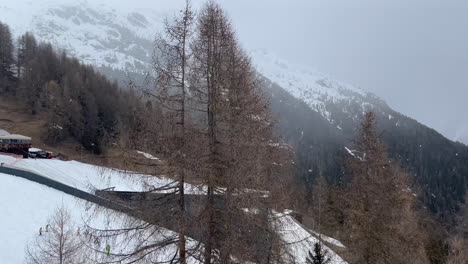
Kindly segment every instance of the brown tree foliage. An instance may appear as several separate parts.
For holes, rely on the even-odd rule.
[[[468,202],[468,193],[465,197],[465,202],[462,204],[459,215],[457,217],[457,222],[452,235],[449,239],[448,243],[449,249],[447,261],[447,264],[468,264]]]
[[[380,141],[376,131],[375,116],[371,111],[365,115],[355,146],[354,156],[349,158],[347,163],[348,173],[351,178],[345,192],[346,201],[345,218],[346,243],[352,254],[352,263],[427,263],[424,248],[425,237],[420,228],[415,208],[416,198],[410,187],[407,174],[401,170],[396,163],[389,160],[384,146]]]

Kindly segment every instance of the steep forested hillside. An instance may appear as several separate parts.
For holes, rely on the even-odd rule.
[[[391,157],[399,161],[413,176],[422,191],[422,199],[433,212],[442,216],[450,216],[458,210],[459,204],[463,202],[468,182],[468,147],[460,143],[452,142],[433,130],[393,110],[389,107],[376,99],[376,107],[368,109],[376,112],[380,135],[387,147]],[[345,179],[343,164],[344,157],[349,154],[344,147],[350,147],[357,131],[358,123],[348,117],[355,116],[357,120],[361,120],[363,113],[360,107],[334,106],[338,108],[347,109],[346,113],[339,111],[332,111],[333,119],[339,126],[334,125],[327,120],[318,112],[313,110],[303,101],[294,97],[276,84],[267,80],[265,89],[271,97],[272,108],[278,116],[279,122],[278,126],[285,140],[296,148],[296,172],[298,177],[311,192],[316,178],[321,175],[325,177],[331,182],[336,184]]]
[[[44,112],[47,117],[46,132],[43,136],[45,141],[52,145],[57,144],[69,137],[76,139],[84,148],[99,154],[105,146],[116,142],[122,133],[130,135],[137,133],[142,124],[137,120],[139,115],[145,111],[151,111],[149,106],[145,107],[137,94],[128,89],[124,90],[120,89],[117,83],[109,81],[105,76],[95,71],[93,67],[81,64],[78,60],[67,56],[65,52],[58,53],[50,44],[38,42],[32,34],[27,33],[18,38],[18,44],[15,48],[8,26],[0,23],[0,38],[2,48],[0,52],[1,63],[0,81],[1,95],[26,106],[30,114],[34,116]]]

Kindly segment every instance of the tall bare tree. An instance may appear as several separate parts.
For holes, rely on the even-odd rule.
[[[188,122],[186,121],[187,115],[186,107],[187,105],[188,75],[191,57],[191,50],[189,46],[193,30],[194,16],[190,2],[187,0],[184,8],[177,17],[170,21],[166,20],[164,28],[164,34],[158,36],[156,40],[156,46],[154,63],[155,79],[155,89],[147,94],[157,99],[157,100],[166,111],[166,115],[170,117],[169,121],[171,129],[168,134],[162,135],[165,139],[167,156],[171,167],[175,168],[175,172],[178,182],[179,211],[177,217],[179,224],[179,253],[180,263],[186,263],[186,231],[187,219],[185,205],[185,180],[189,157],[187,145],[188,136],[187,129]]]
[[[393,162],[388,158],[386,151],[377,134],[374,114],[370,112],[365,115],[355,146],[355,156],[348,159],[348,172],[351,177],[350,183],[345,193],[347,204],[345,210],[345,228],[347,232],[347,244],[352,253],[352,262],[357,263],[427,263],[424,248],[425,237],[419,227],[415,206],[416,199],[408,181],[408,176]]]
[[[83,244],[77,233],[77,229],[72,220],[69,211],[63,206],[56,209],[54,214],[49,221],[49,223],[35,239],[32,243],[27,246],[26,251],[26,262],[32,264],[74,264],[85,263],[85,258],[83,248]]]
[[[177,243],[178,254],[169,261],[183,263],[187,258],[203,254],[203,263],[228,263],[234,260],[270,263],[281,261],[280,242],[271,222],[272,209],[280,208],[286,199],[284,191],[291,162],[290,148],[280,143],[274,134],[274,121],[260,88],[260,83],[248,57],[238,45],[234,32],[223,10],[213,2],[208,2],[199,14],[193,37],[191,29],[193,16],[188,3],[185,10],[173,21],[166,23],[166,33],[157,38],[154,68],[154,88],[146,93],[160,105],[164,119],[160,133],[165,155],[170,167],[168,173],[176,176],[173,183],[151,189],[147,196],[155,195],[156,191],[164,189],[164,197],[178,197],[177,209],[170,203],[163,203],[157,199],[139,207],[136,216],[144,221],[137,225],[129,226],[129,237],[144,237],[143,233],[162,234],[157,231],[157,226],[166,224],[179,234],[177,238],[166,234],[164,244],[139,241],[142,246],[121,254],[111,254],[111,260],[128,263],[159,260],[150,256],[166,245]],[[198,183],[206,195],[185,195],[185,183],[188,176],[192,183]],[[186,233],[203,244],[191,243],[189,248],[185,240]],[[191,209],[185,208],[187,196],[190,200]],[[105,230],[97,231],[106,234]]]
[[[237,254],[245,257],[258,258],[260,252],[267,250],[268,245],[256,245],[249,249],[246,248],[245,239],[249,237],[238,230],[241,224],[246,228],[256,229],[258,238],[262,235],[275,239],[269,223],[269,210],[273,205],[261,193],[277,191],[271,185],[281,168],[280,158],[285,158],[281,154],[285,149],[274,136],[273,129],[274,121],[269,111],[268,104],[260,88],[260,83],[248,57],[239,46],[233,29],[227,16],[219,5],[210,0],[204,7],[199,14],[196,34],[193,45],[194,56],[191,91],[196,109],[205,109],[199,128],[203,139],[200,145],[200,176],[207,188],[206,207],[201,222],[206,229],[204,233],[205,253],[204,259],[205,263],[219,262],[224,263]],[[253,208],[259,213],[254,217],[241,211]],[[262,259],[255,259],[261,262],[269,258],[264,254]]]
[[[140,145],[152,153],[161,153],[167,162],[167,166],[163,169],[164,173],[170,175],[172,179],[162,186],[152,185],[150,180],[144,183],[148,188],[147,195],[158,197],[153,199],[145,199],[140,203],[131,205],[132,216],[122,222],[126,228],[119,229],[97,230],[90,230],[94,237],[100,238],[110,236],[119,239],[126,237],[141,246],[128,248],[123,252],[111,254],[111,262],[133,263],[138,262],[167,263],[186,263],[189,256],[196,256],[199,249],[198,243],[192,243],[189,249],[187,245],[187,238],[189,227],[185,189],[188,171],[193,164],[193,150],[196,146],[192,139],[190,115],[187,109],[187,97],[191,56],[190,41],[194,25],[194,15],[190,2],[186,1],[184,9],[173,18],[165,20],[163,32],[156,36],[153,66],[153,72],[149,78],[150,84],[144,92],[148,101],[146,109],[135,109],[135,123],[139,128],[136,134],[128,133],[125,145],[133,145],[134,141],[146,138]],[[160,124],[152,124],[152,117],[156,113],[160,119]],[[173,255],[164,251],[173,250],[173,245],[178,245]],[[152,102],[157,106],[160,112],[153,109]],[[167,228],[172,229],[177,233],[168,232]],[[145,144],[149,142],[158,142],[158,144]],[[151,173],[156,175],[162,171]],[[146,118],[140,114],[147,114]]]

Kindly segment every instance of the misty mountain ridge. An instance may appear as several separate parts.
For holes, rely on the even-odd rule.
[[[14,35],[20,35],[27,31],[33,32],[38,39],[47,42],[88,64],[98,67],[104,67],[122,71],[144,73],[150,69],[153,53],[153,43],[156,34],[161,31],[164,19],[174,13],[167,6],[161,9],[152,9],[119,10],[110,5],[85,1],[75,3],[59,4],[61,1],[40,2],[26,1],[21,4],[15,3],[0,5],[0,10],[5,14],[9,14],[2,19],[12,27]],[[247,52],[252,58],[254,65],[263,76],[276,83],[297,98],[301,99],[339,129],[341,121],[333,117],[334,105],[343,105],[342,111],[347,111],[346,105],[359,104],[363,113],[376,106],[389,108],[385,102],[377,96],[371,93],[339,81],[325,74],[297,67],[277,57],[265,49]],[[358,122],[359,116],[349,112],[348,117]],[[17,19],[20,14],[22,19]]]
[[[312,184],[315,178],[323,173],[333,181],[338,182],[343,175],[343,170],[339,164],[346,154],[344,147],[350,145],[365,112],[371,110],[376,112],[383,138],[394,158],[398,160],[417,177],[424,189],[424,199],[435,212],[454,211],[461,200],[466,189],[468,170],[462,160],[468,156],[468,148],[464,145],[452,142],[435,131],[393,110],[379,97],[356,87],[338,81],[323,74],[293,66],[265,50],[247,51],[259,73],[267,80],[266,91],[271,97],[273,110],[279,115],[281,134],[292,145],[296,146],[299,163],[298,173],[301,179]],[[149,70],[153,54],[153,43],[156,33],[161,30],[164,19],[174,13],[174,8],[169,4],[161,4],[161,10],[157,3],[154,10],[146,9],[127,10],[116,6],[88,1],[73,3],[61,4],[57,1],[44,2],[32,1],[20,1],[0,4],[0,12],[7,15],[2,17],[3,22],[9,24],[16,36],[30,30],[42,41],[49,42],[85,63],[119,72],[124,76],[126,72],[144,73]],[[438,198],[445,193],[451,197]]]
[[[153,42],[156,34],[161,31],[163,22],[166,17],[171,15],[171,10],[144,10],[138,9],[138,12],[130,10],[120,10],[104,4],[93,4],[87,1],[82,1],[75,4],[70,3],[61,5],[56,1],[40,3],[30,1],[20,4],[0,5],[1,12],[9,15],[3,18],[13,29],[15,36],[30,30],[39,39],[66,51],[71,55],[78,58],[83,62],[98,67],[103,67],[118,71],[144,73],[149,70],[152,59]],[[348,84],[342,83],[324,74],[304,69],[299,69],[278,58],[266,50],[256,50],[249,52],[258,71],[265,77],[281,86],[295,97],[301,99],[339,129],[342,125],[342,121],[333,116],[334,106],[343,105],[342,111],[346,112],[349,105],[360,104],[362,113],[378,105],[388,108],[385,102],[373,94]],[[348,111],[348,117],[358,122],[359,116]],[[17,19],[20,14],[23,19]]]

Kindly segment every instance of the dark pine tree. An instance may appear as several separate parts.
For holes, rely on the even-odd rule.
[[[330,258],[326,255],[328,255],[328,252],[325,250],[323,250],[322,245],[320,242],[316,242],[314,245],[314,253],[313,253],[309,251],[309,255],[306,259],[306,263],[309,264],[325,264],[330,263]]]

